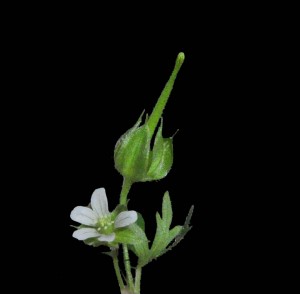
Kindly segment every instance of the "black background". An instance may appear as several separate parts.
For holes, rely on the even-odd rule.
[[[190,24],[175,23],[165,27],[155,28],[150,26],[140,29],[137,24],[113,25],[87,13],[46,15],[42,13],[17,24],[7,43],[9,65],[6,78],[11,83],[9,97],[11,116],[6,122],[10,129],[13,157],[17,163],[10,172],[16,179],[20,205],[26,224],[22,246],[15,245],[24,263],[16,261],[24,271],[33,270],[26,282],[31,286],[41,279],[45,285],[77,291],[83,285],[87,291],[118,293],[118,288],[110,258],[101,254],[101,248],[91,248],[72,238],[70,212],[76,205],[87,205],[94,189],[105,186],[111,210],[117,204],[123,179],[114,168],[113,153],[115,143],[122,134],[134,124],[143,110],[150,113],[173,68],[177,54],[182,51],[187,55],[164,113],[164,136],[171,136],[179,129],[174,139],[174,164],[169,176],[158,182],[135,184],[131,190],[129,207],[142,213],[146,221],[146,230],[150,240],[155,232],[155,212],[160,211],[162,196],[167,189],[170,193],[174,212],[174,225],[182,224],[191,205],[196,205],[192,222],[193,228],[179,246],[144,269],[141,289],[145,293],[159,292],[167,285],[170,292],[178,291],[211,293],[219,289],[239,289],[239,284],[244,280],[243,287],[250,287],[249,277],[256,276],[247,268],[257,244],[248,236],[253,233],[249,227],[247,215],[252,204],[253,181],[261,180],[252,172],[257,144],[251,140],[259,113],[253,114],[253,107],[258,106],[254,94],[261,78],[252,74],[260,41],[249,42],[251,35],[247,26],[238,27],[239,20],[233,21],[211,11],[204,19],[192,18]]]

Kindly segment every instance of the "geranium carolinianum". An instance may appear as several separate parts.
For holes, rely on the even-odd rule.
[[[180,52],[177,57],[174,68],[150,115],[145,117],[141,115],[136,124],[120,137],[114,149],[114,158],[115,168],[123,177],[123,184],[119,195],[120,199],[119,203],[113,211],[109,211],[107,198],[104,188],[97,189],[93,192],[90,203],[87,207],[79,206],[75,207],[71,213],[71,219],[79,223],[73,237],[95,247],[103,245],[109,247],[109,251],[104,253],[113,259],[113,264],[121,294],[140,294],[142,270],[146,265],[160,257],[175,247],[191,229],[190,222],[193,211],[193,205],[190,209],[183,225],[174,225],[172,221],[173,217],[172,203],[168,191],[163,196],[161,213],[156,211],[156,231],[152,241],[148,239],[145,229],[145,222],[142,215],[132,210],[128,211],[128,195],[133,184],[137,182],[144,182],[162,180],[170,171],[173,164],[173,137],[163,137],[163,113],[178,74],[185,58],[184,52]],[[136,256],[136,265],[132,267],[131,260],[131,253]],[[119,264],[119,257],[123,258],[123,269]],[[146,197],[144,205],[147,205]],[[122,254],[118,253],[122,250]]]

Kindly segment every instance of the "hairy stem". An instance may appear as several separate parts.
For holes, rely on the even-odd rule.
[[[132,274],[131,269],[130,259],[127,245],[125,244],[123,244],[123,248],[124,262],[125,268],[127,279],[128,285],[130,290],[133,290],[134,286],[133,278]]]
[[[124,263],[127,280],[128,285],[130,290],[133,290],[134,286],[133,278],[132,274],[131,269],[130,259],[127,245],[125,244],[123,244],[123,251]],[[121,193],[120,198],[120,204],[123,205],[127,206],[127,196],[130,190],[132,183],[132,182],[124,177]]]
[[[122,290],[123,289],[125,288],[124,284],[121,274],[120,270],[118,256],[117,251],[116,249],[113,253],[113,263],[116,275],[121,292]]]
[[[120,204],[123,205],[127,206],[127,196],[131,187],[132,183],[132,182],[124,177],[122,188],[120,196]]]
[[[142,267],[138,264],[136,269],[135,282],[135,294],[140,294],[140,285],[141,281]]]

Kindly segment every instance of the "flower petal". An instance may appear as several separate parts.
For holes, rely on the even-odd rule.
[[[82,228],[73,232],[73,237],[79,240],[84,240],[95,237],[99,237],[101,235],[95,230],[97,229],[89,228]]]
[[[137,221],[138,216],[136,211],[126,211],[122,212],[116,217],[115,222],[115,228],[119,228],[127,226],[131,224],[132,224]]]
[[[94,191],[91,198],[91,205],[93,210],[97,213],[100,218],[107,216],[109,213],[108,207],[108,203],[106,193],[104,188],[99,188]]]
[[[115,233],[111,233],[113,234],[105,235],[101,235],[98,239],[99,241],[106,242],[110,242],[114,241],[115,237]]]
[[[78,206],[74,208],[71,213],[70,216],[72,220],[85,225],[92,226],[96,224],[98,217],[96,213],[91,209],[86,207],[80,206]]]

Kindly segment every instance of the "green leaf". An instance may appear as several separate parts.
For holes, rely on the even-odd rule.
[[[191,228],[189,225],[190,221],[193,211],[193,206],[190,210],[185,222],[184,226],[176,226],[170,230],[170,226],[172,221],[173,214],[172,209],[170,197],[168,192],[166,192],[163,197],[162,212],[162,218],[159,213],[156,213],[156,218],[157,228],[154,240],[150,250],[151,257],[148,262],[152,260],[157,258],[165,253],[170,250],[180,242],[186,234]]]
[[[162,211],[162,216],[164,220],[164,224],[169,230],[172,221],[173,215],[172,209],[171,202],[168,190],[167,193],[166,191],[163,198]]]
[[[138,218],[136,223],[132,225],[131,224],[131,229],[135,231],[137,236],[138,236],[142,242],[137,244],[131,245],[129,245],[129,249],[139,258],[139,265],[143,265],[147,263],[150,257],[150,253],[148,244],[149,242],[146,236],[145,231],[145,223],[143,218],[141,214],[139,212],[138,214]]]
[[[156,219],[157,227],[155,237],[153,243],[151,247],[151,255],[152,259],[155,258],[157,258],[160,254],[160,252],[166,248],[169,236],[169,231],[167,227],[163,222],[163,221],[158,212],[156,214]]]
[[[169,231],[169,238],[168,242],[169,244],[181,233],[183,226],[177,225],[179,226],[174,227],[173,229]]]
[[[143,217],[140,213],[136,213],[138,214],[138,218],[136,222],[136,223],[145,233],[145,222]]]
[[[190,209],[184,224],[181,228],[181,229],[177,235],[176,236],[174,231],[174,233],[175,241],[168,247],[163,251],[162,251],[160,255],[162,255],[171,250],[181,242],[184,238],[187,233],[191,230],[190,221],[193,213],[194,207],[193,205]],[[176,228],[175,226],[174,230]],[[171,239],[170,242],[172,241]]]
[[[127,244],[133,244],[131,245],[137,244],[142,242],[142,239],[140,238],[141,234],[137,230],[132,227],[134,225],[132,225],[126,228],[119,229],[115,231],[116,236],[114,242],[118,243]],[[140,230],[143,232],[141,228]]]
[[[190,224],[191,219],[193,214],[194,208],[194,206],[192,205],[187,216],[184,224],[184,228],[189,230],[191,229]]]
[[[150,257],[150,253],[148,244],[148,240],[146,235],[144,231],[140,226],[136,224],[132,224],[130,227],[130,228],[134,233],[136,237],[137,239],[138,237],[139,242],[133,244],[131,250],[136,254],[139,259],[139,264],[143,265],[147,263]]]

